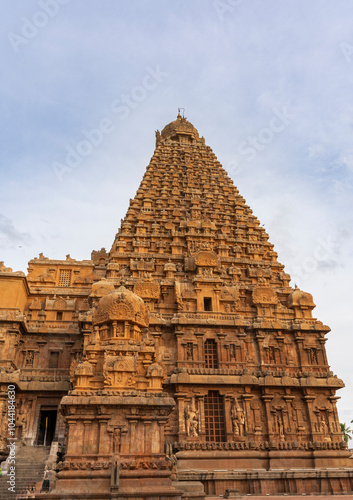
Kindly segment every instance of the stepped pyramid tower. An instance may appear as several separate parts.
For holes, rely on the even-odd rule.
[[[0,265],[0,373],[1,389],[0,410],[5,416],[8,383],[17,388],[16,437],[26,445],[51,445],[51,456],[61,447],[62,459],[58,466],[56,486],[45,498],[146,499],[202,499],[209,496],[244,494],[348,493],[353,491],[353,467],[341,433],[336,406],[336,391],[345,385],[330,371],[324,346],[329,328],[311,315],[315,305],[311,295],[289,285],[290,281],[266,233],[211,150],[192,124],[178,114],[178,118],[156,134],[156,148],[140,185],[128,209],[109,253],[103,250],[92,252],[91,260],[77,261],[68,256],[64,261],[53,261],[42,255],[30,261],[28,276]],[[1,447],[6,458],[6,430],[3,424]]]

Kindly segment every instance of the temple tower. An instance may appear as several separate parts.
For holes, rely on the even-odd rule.
[[[54,491],[44,496],[53,499],[159,499],[177,498],[200,500],[206,496],[226,495],[226,490],[237,490],[243,494],[287,494],[342,493],[353,492],[353,469],[339,425],[336,391],[345,385],[330,371],[324,346],[330,329],[313,316],[314,302],[310,294],[290,286],[290,277],[285,271],[265,231],[195,127],[180,115],[157,134],[155,151],[108,254],[104,249],[92,252],[90,261],[53,261],[41,255],[30,262],[28,277],[0,264],[0,354],[0,411],[5,415],[8,383],[16,385],[19,411],[15,435],[27,445],[42,445],[41,424],[43,417],[51,418],[51,439],[63,445],[65,451]],[[6,454],[6,438],[0,440],[0,453]],[[25,413],[30,416],[26,425],[22,417]]]
[[[196,469],[209,471],[212,482],[204,481],[206,493],[224,494],[225,485],[231,480],[243,493],[251,493],[234,472],[213,472],[220,469],[262,470],[259,492],[281,491],[284,485],[269,486],[279,469],[296,470],[293,491],[300,491],[302,480],[306,485],[303,491],[316,491],[316,487],[301,469],[316,469],[349,466],[348,454],[342,439],[336,407],[336,390],[344,385],[329,369],[324,346],[329,328],[311,315],[315,305],[311,295],[289,285],[290,279],[259,222],[195,127],[179,114],[176,120],[156,134],[156,148],[142,181],[122,223],[109,255],[107,277],[112,283],[129,287],[145,301],[150,312],[149,330],[156,343],[157,357],[168,370],[164,386],[177,402],[166,430],[166,440],[175,452],[180,480],[200,480],[201,475]],[[330,475],[327,471],[323,475],[330,489]],[[349,489],[353,486],[346,477],[343,487]]]

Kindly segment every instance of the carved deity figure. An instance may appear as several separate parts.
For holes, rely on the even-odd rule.
[[[114,429],[113,438],[113,453],[117,454],[120,453],[121,439],[121,427],[120,429],[119,427]]]
[[[245,415],[244,411],[240,406],[238,403],[237,399],[235,397],[232,407],[231,411],[231,415],[233,427],[233,435],[236,436],[244,436],[245,434]]]
[[[276,432],[281,436],[279,437],[284,437],[284,429],[282,413],[279,411],[277,411],[275,417],[275,426]]]
[[[333,419],[331,420],[329,420],[329,428],[331,433],[333,433],[337,431],[336,425]]]
[[[189,360],[193,360],[193,344],[191,343],[187,343],[186,348],[186,359]]]
[[[27,422],[29,417],[28,412],[28,404],[24,401],[22,401],[21,409],[17,415],[16,422],[16,426],[20,429],[21,440],[24,441],[22,440],[26,437],[25,435],[27,431]]]
[[[187,436],[192,437],[197,437],[199,434],[199,413],[196,409],[195,405],[195,401],[193,398],[191,401],[191,405],[187,405],[185,409],[185,419]]]
[[[272,346],[270,346],[268,350],[268,363],[270,364],[274,364],[275,362],[275,348]]]
[[[229,353],[230,359],[231,361],[235,361],[236,359],[236,351],[235,346],[234,344],[230,344],[229,349]]]
[[[25,359],[25,366],[33,366],[34,356],[34,351],[27,351]]]
[[[309,351],[309,356],[310,364],[317,365],[318,365],[318,363],[317,352],[315,348],[311,348]]]
[[[320,424],[320,429],[323,435],[328,433],[328,426],[326,418],[324,414],[321,415]]]

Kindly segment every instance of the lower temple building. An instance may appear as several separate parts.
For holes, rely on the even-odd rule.
[[[45,499],[146,499],[161,500],[237,494],[279,494],[349,493],[353,491],[353,467],[341,432],[336,406],[336,391],[345,384],[330,371],[324,347],[329,328],[311,315],[315,305],[311,295],[289,285],[290,280],[264,230],[213,153],[191,123],[180,115],[156,135],[156,148],[136,194],[131,202],[109,253],[103,249],[92,252],[90,260],[51,260],[42,254],[30,261],[27,275],[0,264],[0,370],[1,460],[8,456],[8,386],[16,391],[15,433],[18,451],[48,447],[61,451],[55,481]]]

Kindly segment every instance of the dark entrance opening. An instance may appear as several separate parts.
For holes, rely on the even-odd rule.
[[[204,297],[204,311],[212,311],[212,298],[208,297]]]
[[[56,424],[57,414],[57,410],[41,410],[40,412],[39,423],[37,444],[42,445],[49,446],[54,438]]]

